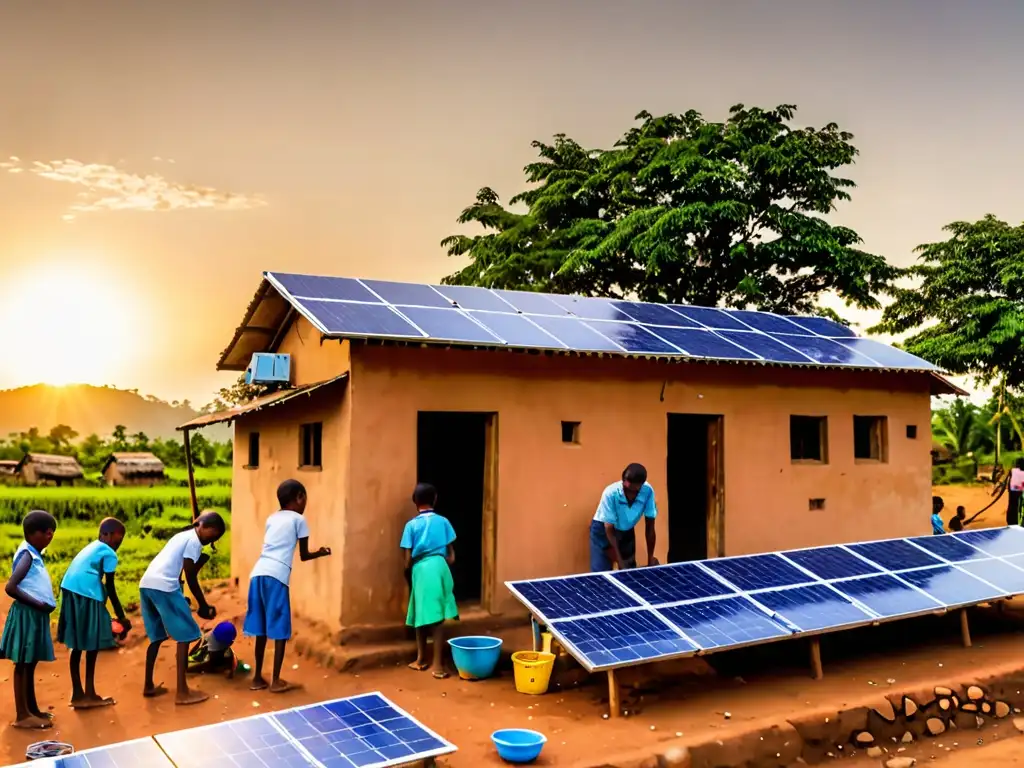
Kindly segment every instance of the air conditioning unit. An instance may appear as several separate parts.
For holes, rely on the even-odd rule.
[[[290,383],[290,354],[254,353],[245,374],[245,384],[268,385],[286,385]]]

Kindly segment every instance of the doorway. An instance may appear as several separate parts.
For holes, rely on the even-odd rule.
[[[434,485],[438,492],[437,513],[448,519],[456,533],[455,560],[452,570],[456,600],[461,603],[479,603],[489,609],[494,589],[494,555],[496,547],[496,495],[497,415],[488,413],[442,412],[419,412],[418,417],[417,442],[417,481]]]
[[[669,545],[668,554],[669,563],[723,556],[724,550],[723,419],[721,415],[689,414],[668,414],[667,433],[667,488]]]

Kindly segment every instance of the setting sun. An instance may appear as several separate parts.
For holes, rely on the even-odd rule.
[[[117,283],[105,271],[70,263],[51,263],[44,266],[28,266],[0,288],[0,319],[3,327],[11,331],[5,343],[7,362],[17,367],[18,380],[61,385],[72,383],[105,384],[117,375],[134,345],[137,325],[127,304],[128,298],[117,289]]]

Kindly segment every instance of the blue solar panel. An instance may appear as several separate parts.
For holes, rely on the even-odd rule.
[[[513,307],[491,291],[486,289],[470,286],[433,286],[436,290],[450,300],[456,302],[461,308],[469,310],[482,310],[507,313],[516,311]]]
[[[800,326],[781,316],[761,312],[741,310],[730,311],[730,315],[741,321],[748,326],[764,333],[803,334],[807,331]]]
[[[442,340],[493,345],[500,344],[500,340],[486,329],[479,325],[462,312],[454,308],[446,309],[415,307],[401,307],[400,311],[411,321],[431,338]]]
[[[452,302],[440,294],[429,285],[402,283],[374,280],[362,280],[361,282],[369,288],[386,302],[395,305],[408,305],[441,308],[452,308]]]
[[[734,647],[791,635],[792,631],[771,618],[743,595],[708,600],[659,609],[660,613],[678,627],[704,651],[730,646]]]
[[[753,599],[781,617],[800,631],[807,632],[841,628],[870,622],[873,617],[827,585],[817,584],[808,586],[790,587],[758,593]]]
[[[826,318],[807,316],[794,316],[786,318],[794,323],[811,332],[822,336],[831,337],[856,337],[855,332],[849,327]]]
[[[905,571],[898,574],[900,578],[923,590],[947,607],[966,605],[1007,596],[1002,591],[981,581],[951,565]]]
[[[718,332],[721,336],[759,356],[769,362],[797,364],[811,364],[815,362],[800,352],[787,346],[774,338],[767,335],[750,331],[723,331]]]
[[[679,350],[662,339],[654,335],[639,325],[632,323],[597,321],[590,320],[587,324],[602,335],[614,341],[627,351],[639,354],[678,355]]]
[[[583,351],[623,352],[622,348],[580,320],[572,317],[552,317],[536,315],[529,315],[531,320],[571,349]]]
[[[380,299],[357,280],[349,278],[335,277],[324,277],[288,274],[272,273],[271,277],[279,283],[288,293],[297,298],[328,299],[379,303]]]
[[[796,349],[820,364],[845,365],[864,367],[879,367],[875,361],[835,341],[824,338],[807,336],[773,334],[774,338]]]
[[[1006,556],[1024,554],[1024,528],[1017,526],[978,530],[954,534],[953,536],[993,556]]]
[[[719,330],[737,330],[744,331],[749,330],[748,326],[731,316],[729,312],[713,308],[681,305],[669,305],[673,311],[708,328]]]
[[[943,606],[935,600],[911,587],[890,574],[882,574],[874,576],[859,577],[854,579],[831,582],[833,586],[843,594],[861,603],[882,618],[894,618],[940,610]]]
[[[307,768],[311,763],[296,742],[283,732],[265,715],[251,718],[154,736],[155,740],[177,768],[209,768],[223,766],[246,768],[253,765],[282,766],[289,768]]]
[[[41,768],[173,768],[174,764],[167,758],[156,743],[150,737],[82,751],[69,756],[51,759],[36,760],[24,765]]]
[[[507,344],[512,346],[543,349],[566,349],[565,345],[544,331],[523,315],[492,312],[469,311],[468,314],[487,327]]]
[[[971,560],[985,559],[989,556],[961,540],[949,535],[933,535],[916,537],[907,540],[949,562],[961,562]]]
[[[614,305],[638,322],[651,325],[687,328],[703,328],[699,323],[687,318],[665,305],[636,302],[630,302],[620,301]]]
[[[594,574],[555,579],[513,582],[507,585],[532,606],[535,611],[548,620],[593,614],[640,606],[639,602],[615,585],[612,581],[602,574]]]
[[[881,566],[884,570],[895,571],[912,568],[941,564],[938,559],[903,540],[892,540],[845,545],[849,549],[854,551]]]
[[[708,560],[703,562],[705,566],[743,591],[749,591],[812,582],[815,578],[804,573],[777,554],[766,554]]]
[[[681,563],[662,567],[632,569],[613,572],[612,577],[651,605],[679,602],[729,594],[734,594],[735,590],[721,582],[694,563]]]
[[[991,584],[1001,590],[1008,596],[1024,594],[1024,569],[1014,565],[1024,565],[1024,561],[1017,563],[1013,562],[1014,558],[1008,558],[1009,562],[997,559],[993,559],[960,563],[958,567]]]
[[[691,654],[697,650],[696,646],[670,627],[652,610],[640,610],[596,617],[558,621],[548,625],[566,647],[575,649],[577,658],[592,670],[615,667],[653,659]]]
[[[748,360],[758,360],[757,356],[751,352],[710,331],[684,328],[652,327],[651,330],[690,356],[717,359]]]
[[[853,351],[869,357],[883,367],[939,371],[939,368],[924,360],[906,352],[870,339],[860,338],[843,338],[835,340],[839,343]]]
[[[523,291],[493,290],[495,294],[513,306],[516,310],[528,314],[550,315],[563,316],[568,315],[567,311],[551,300],[548,295],[534,292]]]
[[[382,304],[368,304],[332,301],[311,300],[307,299],[299,302],[301,306],[318,319],[327,333],[335,334],[381,337],[424,338],[422,334],[399,315],[394,309]]]
[[[567,311],[582,319],[593,320],[628,321],[632,319],[627,315],[615,307],[617,302],[609,299],[550,294],[549,298]]]
[[[881,570],[874,565],[837,546],[788,551],[783,553],[785,557],[824,580],[830,580],[877,573]]]

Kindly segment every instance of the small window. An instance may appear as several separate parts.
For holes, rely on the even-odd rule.
[[[825,498],[810,498],[809,501],[809,511],[820,511],[825,509]]]
[[[249,432],[248,451],[248,461],[246,468],[254,469],[259,467],[259,452],[260,436],[258,432]]]
[[[918,430],[917,429],[917,425],[906,425],[906,437],[909,439],[917,439]]]
[[[301,441],[300,448],[300,467],[314,467],[318,468],[322,466],[322,423],[302,424],[300,436]]]
[[[827,463],[827,417],[809,416],[790,416],[790,425],[791,461],[799,462]]]
[[[580,422],[561,421],[561,428],[562,442],[568,444],[580,444]]]
[[[883,462],[887,462],[887,417],[881,416],[854,416],[854,456],[856,460],[861,460]]]

